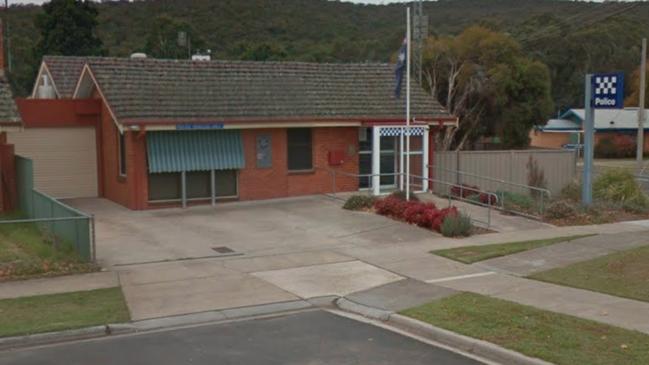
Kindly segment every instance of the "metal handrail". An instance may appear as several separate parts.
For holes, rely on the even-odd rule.
[[[545,197],[549,202],[553,196],[549,189],[537,187],[529,185],[517,183],[500,179],[457,170],[450,169],[433,165],[427,165],[427,168],[440,169],[446,172],[458,175],[471,177],[476,179],[480,179],[500,184],[501,185],[506,185],[538,192],[540,197],[540,213],[542,216],[545,208]],[[505,210],[505,198],[503,194],[499,199],[501,209]],[[523,212],[512,212],[520,215],[534,218],[538,218]]]
[[[332,175],[332,193],[335,199],[336,195],[336,175],[339,174],[345,176],[360,178],[364,177],[387,176],[401,176],[426,180],[435,184],[447,185],[451,188],[456,187],[463,188],[463,186],[456,184],[443,181],[432,178],[415,175],[412,174],[408,175],[404,173],[372,174],[359,174],[346,172],[328,168],[320,168],[328,172]],[[451,194],[446,194],[446,198],[448,199],[448,206],[452,206],[452,200],[458,200],[473,203],[488,208],[486,222],[471,217],[472,220],[476,222],[485,224],[488,229],[491,225],[491,217],[493,206],[492,201],[498,201],[499,199],[495,193],[480,190],[472,189],[481,194],[486,194],[488,197],[488,203],[486,204],[479,201],[478,202],[469,200],[462,197],[456,197]]]

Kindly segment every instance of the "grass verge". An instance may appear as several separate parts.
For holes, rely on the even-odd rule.
[[[431,251],[431,253],[464,263],[469,264],[489,259],[508,255],[542,247],[586,237],[594,235],[574,235],[547,239],[546,239],[497,244],[472,246],[460,247],[456,248]]]
[[[3,216],[0,220],[0,281],[15,279],[21,279],[42,276],[50,276],[98,271],[98,266],[84,261],[75,251],[72,245],[60,241],[43,233],[35,223],[2,223],[2,220],[11,219],[19,219],[23,217],[15,215]]]
[[[645,246],[600,257],[590,260],[551,270],[533,274],[530,278],[542,281],[609,294],[617,296],[649,302],[649,253],[649,246]]]
[[[593,365],[624,364],[646,364],[649,347],[649,335],[612,326],[561,314],[541,310],[531,307],[471,293],[462,293],[441,300],[403,311],[402,314],[430,324],[472,337],[487,341],[532,357],[536,357],[560,365],[586,364]]]
[[[124,322],[129,320],[129,313],[121,289],[113,288],[50,295],[46,295],[0,300],[0,337],[23,335],[72,329],[104,324]]]

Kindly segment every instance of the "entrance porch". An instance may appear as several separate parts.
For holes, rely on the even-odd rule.
[[[380,125],[382,126],[360,127],[359,132],[359,189],[371,192],[374,195],[381,195],[397,190],[405,190],[408,177],[412,192],[427,192],[429,185],[429,171],[428,167],[430,156],[430,128],[426,125],[415,125],[408,127],[401,125]],[[410,136],[410,153],[407,153],[408,136]],[[410,170],[406,171],[408,158],[410,162]]]

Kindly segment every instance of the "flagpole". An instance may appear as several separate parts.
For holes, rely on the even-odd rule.
[[[406,71],[406,200],[410,201],[410,89],[411,45],[411,37],[410,14],[410,7],[407,7],[407,25],[406,40],[407,44]]]

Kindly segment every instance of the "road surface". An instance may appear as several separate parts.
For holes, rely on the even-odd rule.
[[[34,348],[0,352],[0,364],[14,364],[117,365],[128,364],[132,365],[227,364],[263,365],[278,364],[312,365],[321,364],[343,364],[477,365],[481,363],[446,350],[434,347],[380,328],[322,311],[309,311],[280,317],[259,319],[121,336]]]

